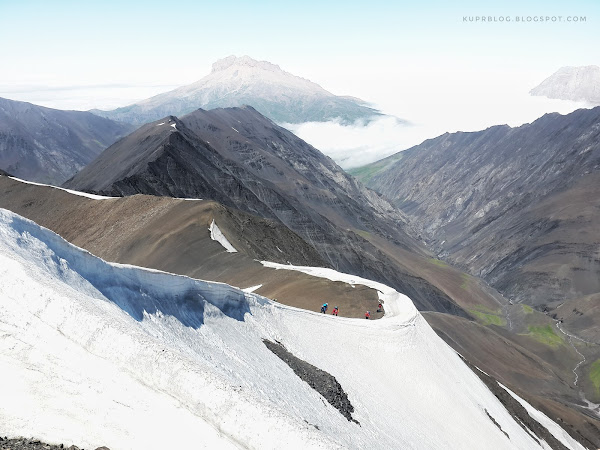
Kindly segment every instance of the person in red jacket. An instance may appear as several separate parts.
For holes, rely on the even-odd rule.
[[[337,306],[335,306],[333,310],[332,315],[338,316],[338,312],[339,310]]]
[[[365,319],[369,319],[370,317],[370,313],[368,310],[365,314]]]

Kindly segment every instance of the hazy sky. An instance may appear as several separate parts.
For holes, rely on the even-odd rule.
[[[385,111],[418,124],[426,122],[431,131],[479,128],[499,122],[517,125],[549,110],[569,110],[573,105],[543,104],[515,105],[527,97],[527,91],[562,66],[600,64],[600,1],[509,1],[498,2],[466,1],[452,3],[438,1],[413,2],[372,0],[368,1],[172,1],[0,1],[0,96],[61,108],[81,109],[116,107],[197,80],[209,73],[212,62],[231,54],[246,55],[278,64],[285,70],[318,83],[335,94],[355,96],[374,103]],[[325,131],[305,126],[304,136],[335,133],[335,127]],[[533,17],[556,17],[556,21],[534,21]],[[487,21],[470,22],[484,15]],[[568,17],[586,18],[573,23]],[[487,22],[490,15],[496,22]]]

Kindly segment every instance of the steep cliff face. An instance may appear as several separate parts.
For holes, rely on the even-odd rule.
[[[600,258],[600,236],[596,225],[600,216],[599,199],[600,189],[600,107],[589,110],[579,110],[568,115],[548,114],[532,123],[516,128],[498,126],[480,132],[446,134],[403,152],[399,160],[390,159],[387,165],[379,164],[372,172],[363,168],[363,173],[369,173],[368,185],[393,201],[407,216],[410,223],[438,255],[483,278],[514,300],[540,306],[557,304],[564,299],[590,294],[599,290]]]
[[[428,255],[421,245],[403,231],[404,217],[392,205],[348,175],[328,157],[250,107],[209,110],[199,110],[179,119],[172,116],[144,126],[106,151],[65,185],[70,188],[114,195],[147,194],[210,199],[263,217],[277,219],[294,231],[315,248],[327,263],[339,270],[388,282],[409,295],[424,309],[445,311],[466,315],[447,295],[405,267],[400,268],[387,252],[386,247],[404,250],[417,258]],[[377,245],[371,242],[372,237],[381,240],[384,244]]]
[[[134,127],[99,117],[87,112],[75,111],[63,111],[0,98],[0,168],[18,177],[33,181],[50,183],[59,185],[82,168],[118,139],[131,131]]]

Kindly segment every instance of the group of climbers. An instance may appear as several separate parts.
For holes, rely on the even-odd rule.
[[[328,308],[328,303],[324,303],[321,308],[321,313],[326,313]],[[332,315],[338,316],[339,309],[338,306],[335,306],[333,310]]]
[[[324,303],[321,308],[320,312],[324,314],[327,313],[328,307],[328,303]],[[332,315],[338,316],[339,310],[338,306],[335,306],[333,310]],[[378,311],[378,313],[383,311],[383,306],[381,302],[378,305],[377,313]],[[366,311],[365,315],[365,319],[370,319],[370,311]]]

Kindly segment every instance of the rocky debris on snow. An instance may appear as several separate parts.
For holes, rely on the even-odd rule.
[[[328,373],[298,358],[291,353],[279,342],[274,342],[264,339],[263,341],[267,348],[286,363],[295,373],[299,377],[320,394],[345,417],[350,421],[360,424],[350,415],[354,412],[354,408],[350,402],[347,395],[335,377]]]
[[[67,447],[63,444],[57,445],[46,444],[34,438],[9,438],[5,436],[0,438],[0,450],[73,450],[86,450],[73,445]],[[97,450],[111,450],[108,448],[104,446],[94,449]]]
[[[544,441],[554,450],[566,450],[568,448],[549,432],[549,430],[532,417],[523,406],[504,389],[499,384],[496,380],[483,372],[463,358],[463,360],[483,382],[505,407],[518,424],[535,439]],[[584,447],[589,448],[592,443],[586,440],[583,436],[570,433],[574,439],[581,443]],[[494,423],[496,422],[486,410],[487,414]]]

